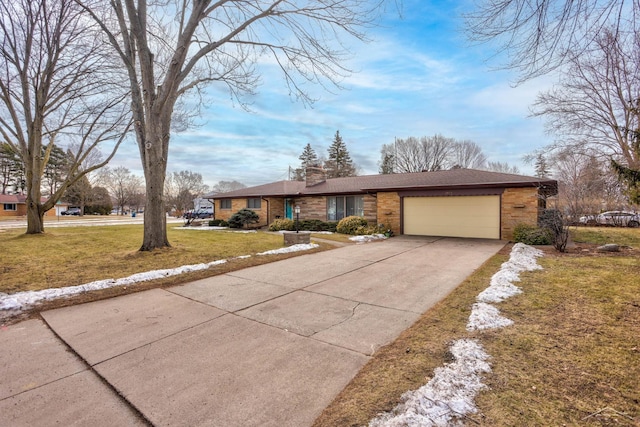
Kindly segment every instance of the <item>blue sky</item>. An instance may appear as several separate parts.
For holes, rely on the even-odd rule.
[[[379,26],[367,32],[372,42],[351,44],[352,57],[345,65],[355,72],[343,81],[344,90],[325,91],[320,86],[309,88],[318,101],[310,108],[291,99],[281,75],[266,67],[257,95],[252,98],[251,113],[230,102],[229,95],[214,87],[209,89],[210,101],[204,108],[199,127],[171,136],[168,172],[186,170],[201,173],[206,184],[213,185],[221,180],[236,180],[250,186],[289,178],[287,169],[299,166],[298,156],[309,142],[318,155],[324,155],[338,129],[362,175],[377,174],[381,145],[391,143],[396,138],[431,136],[438,133],[451,138],[471,140],[479,144],[490,161],[502,161],[517,166],[523,174],[533,174],[532,166],[522,163],[522,156],[551,143],[551,136],[545,135],[542,119],[529,117],[529,108],[539,91],[550,88],[550,79],[532,81],[513,88],[517,76],[507,71],[495,71],[501,58],[487,62],[494,54],[491,46],[474,46],[465,38],[461,14],[471,10],[472,2],[404,0],[401,16],[393,7],[384,15]],[[135,173],[142,175],[137,149],[132,141],[120,150],[110,166],[125,166]]]

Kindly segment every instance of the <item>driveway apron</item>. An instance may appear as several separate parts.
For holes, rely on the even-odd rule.
[[[401,236],[382,242],[357,245],[297,257],[218,276],[163,290],[156,289],[116,298],[43,312],[43,321],[34,320],[13,325],[0,332],[0,425],[131,425],[141,422],[159,426],[309,426],[380,347],[389,343],[505,245],[502,241],[444,238],[416,238]]]

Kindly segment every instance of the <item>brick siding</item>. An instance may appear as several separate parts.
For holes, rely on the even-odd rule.
[[[501,235],[503,240],[512,240],[514,228],[519,224],[525,224],[533,226],[537,226],[538,214],[539,196],[537,188],[529,187],[525,188],[506,188],[502,196],[501,214],[502,218],[501,223]]]
[[[396,234],[400,234],[400,198],[397,192],[379,192],[377,195],[377,214],[378,222],[389,228]]]

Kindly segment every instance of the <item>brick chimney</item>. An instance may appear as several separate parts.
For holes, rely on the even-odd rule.
[[[305,173],[305,179],[307,187],[315,185],[326,181],[326,172],[321,166],[315,165],[313,166],[307,166]]]

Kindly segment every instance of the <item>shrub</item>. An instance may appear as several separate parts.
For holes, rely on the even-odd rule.
[[[215,219],[209,221],[209,226],[227,227],[228,225],[229,224],[225,221],[221,219]]]
[[[539,219],[539,223],[541,227],[549,231],[549,232],[552,237],[552,242],[556,250],[560,252],[565,252],[568,241],[569,235],[568,229],[565,225],[561,213],[556,209],[545,209]]]
[[[259,216],[252,210],[244,208],[232,215],[228,221],[229,227],[234,228],[240,228],[247,227],[251,224],[258,223],[259,221]]]
[[[319,220],[304,220],[299,222],[299,229],[309,231],[324,231],[335,232],[336,230],[337,222],[326,222]]]
[[[367,227],[367,222],[364,218],[357,216],[348,216],[339,221],[337,225],[336,229],[337,233],[354,235],[359,231],[357,230]]]
[[[513,237],[515,242],[520,242],[529,245],[548,245],[552,243],[553,239],[552,233],[548,229],[522,224],[518,224],[514,229]]]
[[[295,230],[295,221],[291,219],[283,218],[285,219],[277,219],[272,222],[269,226],[269,231],[278,231],[285,230],[290,231]]]

